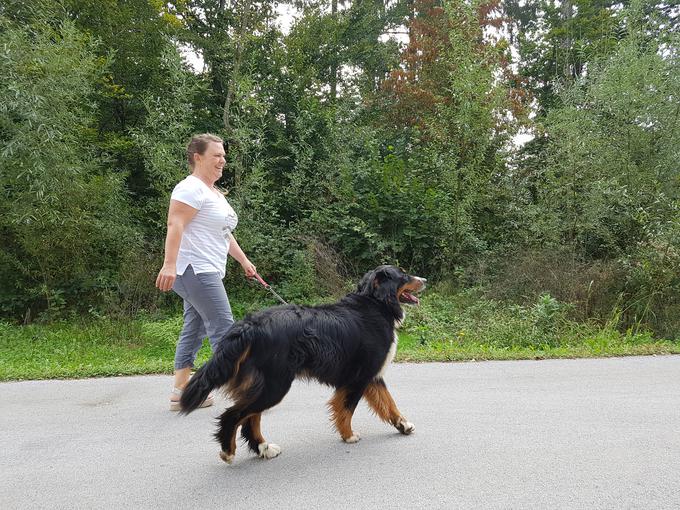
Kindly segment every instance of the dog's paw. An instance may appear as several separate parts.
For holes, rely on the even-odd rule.
[[[401,420],[400,420],[396,427],[402,434],[407,435],[412,434],[415,430],[415,426],[414,424],[403,419]]]
[[[271,459],[277,457],[281,452],[281,447],[275,444],[271,443],[260,443],[258,446],[259,453],[259,457],[267,459]]]
[[[232,455],[227,454],[227,452],[221,451],[219,455],[222,460],[227,463],[230,464],[233,462],[235,455],[231,454]]]
[[[351,443],[356,443],[361,439],[358,433],[352,433],[354,434],[347,438],[343,438],[343,441],[346,443],[353,444]]]

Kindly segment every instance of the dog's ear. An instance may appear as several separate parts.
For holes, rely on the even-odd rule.
[[[376,277],[376,272],[377,271],[373,270],[368,272],[364,275],[360,281],[357,286],[357,293],[361,295],[367,295],[365,296],[371,295],[372,290],[373,286],[373,282]]]
[[[378,300],[393,305],[398,305],[397,297],[397,293],[399,282],[391,274],[388,267],[381,267],[367,273],[358,284],[357,291],[360,295],[369,296],[373,297]]]
[[[376,276],[373,285],[373,296],[380,301],[384,302],[391,305],[398,305],[397,293],[399,284],[399,280],[393,276],[395,276],[387,267],[376,271]]]

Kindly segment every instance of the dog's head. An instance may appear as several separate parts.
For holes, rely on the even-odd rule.
[[[419,305],[419,300],[416,294],[422,291],[425,287],[426,279],[407,274],[401,269],[394,266],[387,265],[383,265],[365,274],[359,283],[356,291],[360,295],[372,297],[394,307],[399,307],[400,304]]]

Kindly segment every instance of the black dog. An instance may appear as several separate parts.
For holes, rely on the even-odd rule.
[[[281,451],[279,446],[266,442],[260,431],[261,412],[279,403],[289,390],[295,377],[312,378],[337,389],[328,404],[336,427],[345,443],[354,443],[360,438],[351,428],[352,415],[360,399],[364,397],[380,419],[393,425],[403,434],[411,434],[416,428],[401,415],[381,376],[395,355],[397,342],[396,329],[404,318],[400,303],[419,304],[419,299],[413,295],[425,289],[425,279],[409,275],[394,266],[381,266],[363,276],[356,291],[333,304],[314,306],[278,306],[250,315],[235,324],[223,340],[211,360],[199,369],[190,381],[181,397],[181,404],[184,414],[195,410],[214,388],[224,386],[234,404],[221,415],[219,429],[215,436],[221,445],[221,458],[230,464],[235,456],[237,427],[242,426],[242,435],[253,452],[264,458],[275,458]]]

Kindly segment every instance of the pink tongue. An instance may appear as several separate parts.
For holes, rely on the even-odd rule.
[[[403,295],[406,299],[408,301],[417,304],[419,304],[419,299],[415,296],[409,293],[406,293],[406,291]]]

